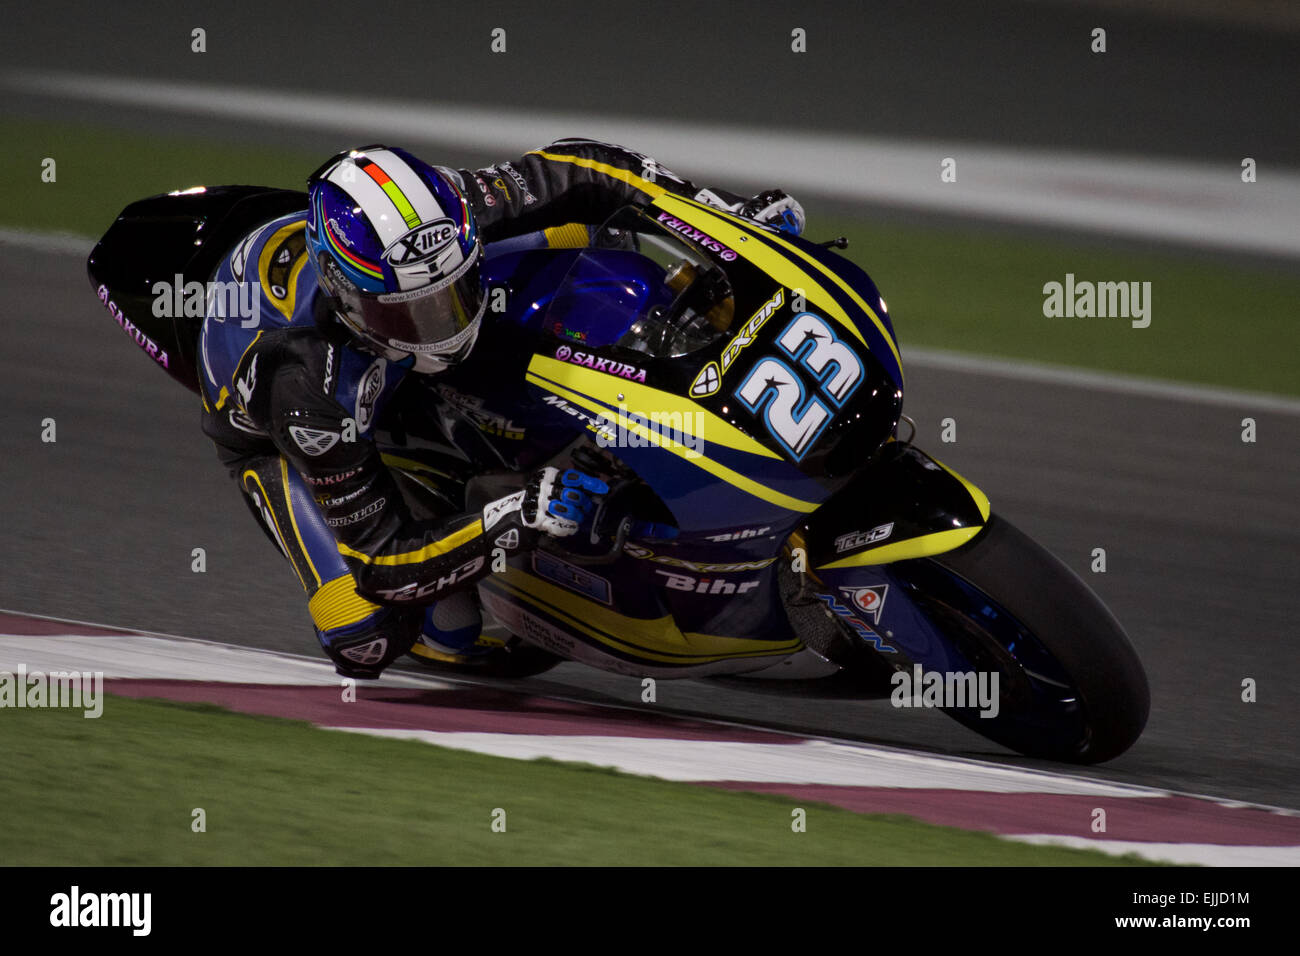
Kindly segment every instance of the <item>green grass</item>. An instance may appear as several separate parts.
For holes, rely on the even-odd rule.
[[[711,865],[1107,865],[1140,863],[1093,852],[1013,843],[984,834],[934,826],[895,816],[864,816],[824,805],[627,776],[613,771],[545,761],[519,761],[311,727],[307,723],[231,713],[215,707],[108,696],[101,719],[85,719],[79,709],[0,711],[0,751],[6,755],[0,797],[9,836],[0,848],[0,865]],[[798,805],[807,811],[807,832],[791,832],[791,811]],[[495,807],[505,809],[506,833],[493,833],[489,824]],[[192,809],[205,810],[207,832],[191,832]]]
[[[242,183],[304,189],[306,178],[326,157],[262,146],[248,147],[234,145],[219,138],[182,137],[0,117],[0,136],[7,145],[2,169],[4,182],[25,184],[20,188],[7,190],[0,225],[71,232],[89,236],[100,236],[126,204],[145,196],[201,184],[212,185]],[[41,163],[46,156],[56,161],[56,182],[46,184],[40,180]]]
[[[843,234],[853,240],[848,254],[874,277],[889,305],[903,347],[925,346],[1253,390],[1300,395],[1294,360],[1300,352],[1300,275],[1134,248],[1112,249],[1094,238],[1074,242],[979,228],[935,228],[841,219],[810,203],[810,237],[820,239]],[[195,184],[250,183],[298,188],[324,156],[224,142],[0,117],[5,182],[31,184],[9,191],[0,213],[0,225],[100,235],[126,203],[146,195]],[[1079,280],[1152,282],[1152,325],[1133,329],[1127,319],[1045,318],[1042,313],[1044,283],[1063,280],[1067,272]],[[40,162],[46,156],[57,159],[57,183],[39,182]],[[673,157],[674,164],[689,167],[689,157]]]

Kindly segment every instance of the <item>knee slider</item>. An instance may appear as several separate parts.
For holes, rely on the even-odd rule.
[[[384,606],[363,621],[349,627],[327,631],[316,630],[322,647],[335,665],[337,673],[345,677],[360,679],[375,679],[396,659],[409,651],[418,636],[423,616],[423,609],[389,608]]]

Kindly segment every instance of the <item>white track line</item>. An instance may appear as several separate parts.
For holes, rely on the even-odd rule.
[[[931,349],[903,347],[902,355],[905,369],[913,366],[1088,389],[1094,391],[1127,394],[1235,408],[1253,412],[1265,411],[1300,416],[1300,400],[1278,395],[1187,383],[1155,380],[1115,373],[1095,371],[1021,360],[1014,360]]]
[[[1216,164],[995,146],[959,141],[923,141],[769,128],[726,127],[719,124],[518,109],[504,104],[474,107],[281,90],[47,71],[18,71],[0,77],[0,85],[18,91],[68,99],[168,111],[196,116],[346,132],[350,145],[368,137],[485,150],[485,159],[508,157],[566,135],[626,143],[699,180],[703,174],[781,187],[800,194],[895,205],[951,214],[1126,235],[1290,257],[1300,257],[1300,174],[1272,168],[1263,155],[1257,183],[1242,183],[1236,160]],[[957,161],[957,182],[943,183],[939,177],[941,160],[950,157]]]
[[[1021,775],[1027,784],[1019,789],[1041,792],[1093,793],[1093,787],[1125,791],[1124,796],[1147,797],[1177,796],[1208,800],[1225,807],[1252,808],[1287,815],[1300,815],[1300,810],[1137,784],[1106,781],[1068,772],[1016,767],[970,757],[930,755],[902,748],[840,740],[815,733],[776,730],[757,724],[675,713],[667,709],[661,715],[733,730],[757,730],[802,741],[857,750],[863,747],[921,767],[931,761],[957,765],[961,773],[976,773],[992,768]],[[200,656],[205,648],[222,653],[245,654],[266,662],[252,667],[279,668],[279,662],[313,667],[333,674],[330,665],[318,657],[283,652],[70,619],[0,608],[0,614],[10,614],[68,625],[66,640],[115,643],[121,638],[80,636],[75,625],[118,631],[125,637],[149,637],[197,648],[189,653]],[[23,651],[33,656],[18,658],[12,654],[0,658],[0,668],[25,661],[29,670],[36,669],[55,648],[38,642],[49,641],[51,636],[17,636],[0,634],[0,650],[9,641],[22,642]],[[382,680],[400,681],[409,686],[497,686],[460,678],[441,679],[409,672],[391,673]],[[589,701],[548,691],[537,696],[625,712],[646,713],[646,707]],[[63,659],[66,667],[77,670],[75,659]],[[120,664],[112,671],[130,677]],[[200,679],[213,679],[211,669]],[[148,668],[147,662],[137,661],[139,667]],[[1062,781],[1066,789],[1061,791],[1056,783]]]
[[[8,613],[66,624],[68,633],[49,635],[4,635],[0,622],[0,671],[16,672],[20,666],[28,671],[59,671],[101,672],[106,679],[218,681],[231,683],[341,686],[342,679],[325,659],[183,637],[111,627],[0,609],[0,614]],[[425,675],[390,672],[378,682],[367,682],[367,686],[414,687],[444,689],[454,685]],[[112,636],[79,634],[77,624],[122,632]]]
[[[1002,834],[1002,838],[1039,845],[1054,845],[1082,849],[1096,850],[1115,855],[1132,853],[1154,861],[1221,866],[1300,866],[1300,847],[1180,843],[1152,843],[1132,841],[1097,839],[1055,834]]]
[[[324,661],[297,660],[251,654],[247,648],[173,641],[169,639],[128,634],[110,637],[69,634],[29,636],[0,635],[0,671],[15,672],[20,665],[30,672],[70,671],[99,672],[109,679],[131,679],[209,681],[214,679],[232,683],[318,685],[338,685],[340,680]]]
[[[1144,789],[1071,777],[1056,777],[996,764],[958,764],[946,758],[886,750],[863,744],[842,744],[816,740],[787,744],[585,735],[508,734],[481,732],[444,732],[414,729],[335,727],[331,729],[402,739],[418,740],[439,746],[519,759],[548,758],[614,768],[629,773],[676,781],[724,781],[918,789],[949,789],[997,793],[1053,793],[1128,798],[1149,798],[1152,794]]]
[[[45,253],[74,255],[83,257],[88,256],[97,240],[66,232],[49,232],[0,227],[0,244],[8,244]]]

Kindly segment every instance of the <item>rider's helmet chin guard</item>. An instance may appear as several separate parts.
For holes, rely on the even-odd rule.
[[[307,244],[324,290],[342,323],[371,351],[419,372],[438,372],[465,359],[473,347],[486,305],[480,273],[482,249],[471,208],[454,172],[427,165],[399,148],[371,146],[338,154],[309,177],[309,207],[306,229]]]

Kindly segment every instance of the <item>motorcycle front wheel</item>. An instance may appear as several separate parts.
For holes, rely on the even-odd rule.
[[[1120,624],[1091,589],[1060,560],[996,514],[974,540],[953,552],[896,564],[892,567],[913,600],[941,634],[978,670],[998,674],[999,702],[997,716],[985,717],[972,708],[944,708],[952,718],[984,736],[1025,755],[1081,764],[1101,763],[1122,754],[1140,737],[1149,715],[1150,701],[1147,679],[1141,663]]]

